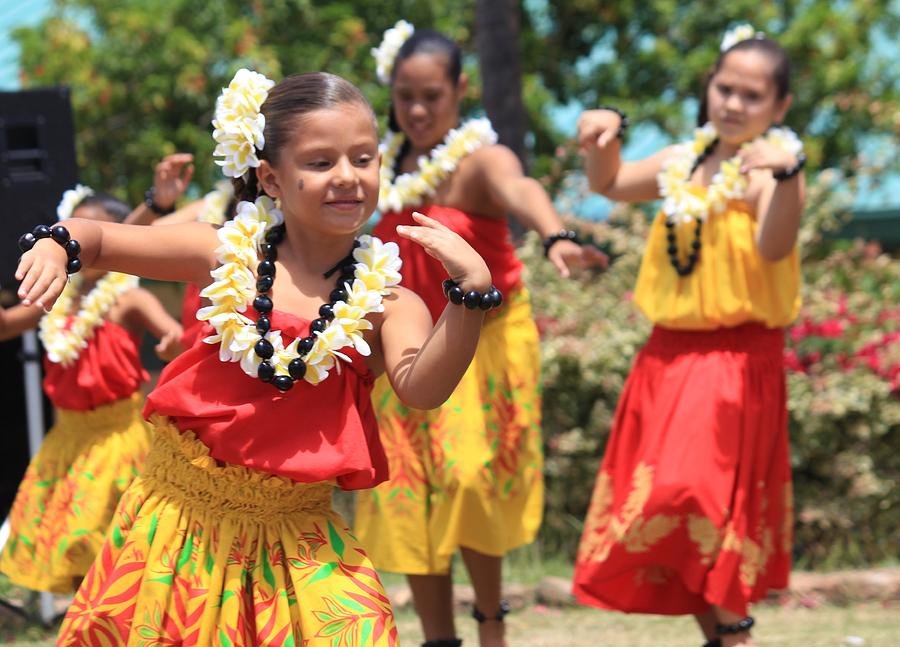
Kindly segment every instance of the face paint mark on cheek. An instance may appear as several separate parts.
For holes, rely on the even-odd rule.
[[[305,184],[303,179],[299,179],[297,187],[300,191],[304,190],[304,186]]]

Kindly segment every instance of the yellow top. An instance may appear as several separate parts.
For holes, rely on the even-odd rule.
[[[656,324],[675,329],[702,330],[736,326],[748,322],[759,322],[770,328],[783,327],[795,320],[800,308],[799,286],[800,282],[799,254],[796,247],[787,257],[776,262],[767,261],[758,254],[755,242],[757,221],[749,205],[745,201],[731,200],[723,212],[710,215],[702,226],[700,257],[692,273],[681,278],[672,266],[667,250],[668,245],[665,213],[659,212],[653,224],[637,280],[634,300],[647,317]],[[694,238],[695,224],[691,222],[675,226],[680,262],[684,266]]]

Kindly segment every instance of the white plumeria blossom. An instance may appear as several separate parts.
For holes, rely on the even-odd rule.
[[[89,340],[94,336],[95,330],[104,322],[104,317],[122,294],[139,286],[139,279],[131,275],[114,272],[109,272],[100,279],[89,293],[82,298],[79,310],[70,321],[69,313],[82,281],[81,277],[77,276],[71,278],[50,312],[43,316],[39,324],[39,337],[45,348],[49,360],[67,367],[75,363],[83,349],[87,348]]]
[[[90,196],[94,195],[94,190],[87,185],[78,184],[72,189],[66,190],[63,194],[60,202],[57,207],[57,216],[59,221],[70,219],[74,211],[83,200]]]
[[[269,197],[261,196],[253,203],[244,201],[238,204],[236,217],[222,226],[217,233],[221,245],[216,249],[217,258],[222,264],[211,272],[213,283],[201,291],[201,296],[210,299],[211,305],[198,310],[196,319],[209,322],[216,332],[204,339],[204,343],[219,344],[219,359],[224,362],[237,362],[246,374],[256,378],[261,360],[253,348],[263,337],[273,345],[274,353],[270,361],[277,375],[290,375],[288,368],[291,361],[299,356],[297,338],[285,346],[280,331],[271,330],[262,336],[256,329],[255,322],[243,314],[256,296],[256,277],[251,268],[256,265],[268,230],[284,222],[284,216]],[[366,315],[383,311],[383,296],[401,281],[399,248],[394,242],[384,243],[376,237],[365,235],[358,238],[360,245],[354,251],[355,268],[353,281],[344,284],[348,300],[333,303],[334,317],[321,332],[316,333],[312,349],[302,358],[306,366],[305,380],[314,385],[326,379],[332,367],[340,371],[338,360],[351,361],[341,350],[352,346],[363,356],[371,355],[371,349],[362,334],[373,327]]]
[[[403,45],[413,34],[415,29],[412,24],[404,20],[400,20],[391,28],[385,31],[381,44],[377,48],[373,48],[371,52],[376,62],[376,71],[379,81],[386,86],[390,84],[393,69],[398,52]]]
[[[217,144],[213,154],[224,159],[215,162],[222,167],[224,175],[230,177],[243,177],[248,170],[260,166],[256,152],[263,149],[265,144],[264,132],[265,118],[261,111],[261,107],[275,83],[261,74],[242,67],[235,75],[227,88],[224,88],[218,99],[212,124],[214,128],[213,137]]]
[[[383,213],[394,211],[398,212],[409,206],[417,206],[433,196],[442,182],[454,172],[462,159],[483,146],[495,144],[499,140],[488,118],[475,118],[467,121],[458,128],[450,130],[442,143],[435,147],[428,157],[418,157],[416,171],[395,176],[396,159],[406,135],[389,131],[381,143],[379,149],[382,157],[380,171],[379,210]]]
[[[221,225],[226,221],[227,217],[226,210],[233,195],[233,186],[229,180],[221,180],[215,184],[215,188],[204,196],[202,209],[198,217],[198,221],[217,225]]]
[[[717,138],[715,127],[708,123],[697,129],[693,140],[676,146],[672,155],[663,164],[657,178],[660,195],[663,200],[662,209],[669,222],[679,224],[706,220],[709,215],[722,212],[726,207],[729,200],[743,199],[748,183],[746,175],[741,173],[741,158],[737,155],[723,162],[703,195],[693,191],[690,182],[690,175],[697,159]],[[784,127],[772,128],[759,138],[796,156],[802,152],[802,142],[791,129]],[[755,141],[743,144],[742,149],[752,145]]]
[[[735,26],[724,34],[720,47],[720,52],[725,52],[739,42],[756,38],[763,38],[764,34],[755,30],[750,24],[744,23]]]

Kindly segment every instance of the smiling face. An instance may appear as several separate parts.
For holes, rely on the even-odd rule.
[[[456,127],[459,121],[460,101],[465,92],[466,80],[463,75],[457,84],[453,83],[448,73],[448,62],[443,54],[419,53],[397,62],[391,89],[392,101],[396,120],[416,150],[428,150],[439,144],[450,129]]]
[[[773,124],[782,121],[790,103],[790,96],[779,98],[773,75],[773,64],[765,53],[752,50],[740,50],[727,53],[718,70],[711,79],[707,91],[708,118],[716,128],[722,141],[728,144],[737,145],[749,141],[762,134]]]
[[[369,218],[377,204],[379,185],[378,139],[372,114],[368,107],[357,103],[341,103],[329,108],[315,110],[298,117],[293,125],[294,134],[281,151],[274,165],[263,159],[257,173],[261,184],[268,195],[279,200],[290,230],[292,222],[306,229],[330,236],[355,234]]]

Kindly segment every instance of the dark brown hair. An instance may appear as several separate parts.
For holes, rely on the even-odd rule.
[[[727,55],[736,51],[757,51],[766,55],[773,64],[773,80],[775,84],[777,97],[780,101],[790,93],[790,61],[786,51],[775,41],[766,37],[755,37],[740,41],[721,53],[712,69],[706,74],[703,85],[703,91],[700,97],[698,116],[698,125],[702,127],[708,120],[708,114],[707,97],[711,80],[720,69]]]
[[[266,146],[257,152],[258,158],[276,165],[282,149],[290,142],[299,118],[313,111],[330,108],[347,103],[355,103],[364,107],[371,113],[374,127],[375,119],[371,106],[361,92],[352,84],[339,76],[323,72],[289,75],[271,89],[261,107],[261,112],[265,118],[264,137]],[[254,201],[260,192],[255,168],[249,168],[246,181],[243,177],[233,178],[234,194],[237,200]]]

